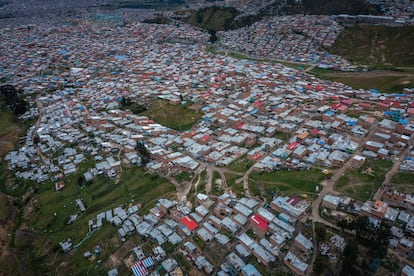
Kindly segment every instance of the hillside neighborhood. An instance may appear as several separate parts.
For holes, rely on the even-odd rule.
[[[86,263],[87,271],[110,275],[275,275],[275,271],[297,275],[320,275],[327,270],[348,275],[355,273],[358,263],[363,263],[369,275],[414,275],[414,198],[412,189],[414,168],[414,88],[403,88],[400,94],[387,91],[356,89],[339,82],[319,79],[308,71],[313,68],[352,71],[358,69],[352,62],[323,50],[332,45],[344,27],[339,21],[353,19],[344,15],[339,19],[329,16],[290,16],[268,18],[237,30],[218,32],[219,41],[212,51],[209,32],[185,23],[157,24],[134,22],[121,26],[105,22],[81,19],[55,24],[34,24],[0,29],[0,77],[5,85],[13,85],[29,103],[29,109],[19,119],[30,123],[14,150],[9,151],[3,158],[9,172],[16,179],[10,189],[16,191],[29,185],[36,199],[31,200],[27,217],[33,216],[33,225],[27,227],[50,236],[59,253]],[[148,182],[148,186],[133,194],[124,184],[126,174],[130,183]],[[87,242],[106,232],[111,233],[111,243],[119,244],[118,248],[107,246],[101,238],[91,245]],[[186,115],[171,116],[168,109],[185,110]],[[62,201],[57,207],[47,206],[51,197]],[[117,189],[122,190],[122,197],[105,198]],[[155,188],[154,198],[145,197],[152,184]],[[359,241],[359,257],[348,253],[358,247],[355,241]],[[165,192],[159,185],[163,180],[168,184]],[[190,122],[177,123],[187,115]],[[175,121],[173,125],[156,120]],[[248,55],[238,59],[234,53]],[[285,65],[273,61],[295,62]]]

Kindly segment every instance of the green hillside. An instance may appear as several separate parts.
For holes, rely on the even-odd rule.
[[[289,14],[325,14],[329,15],[338,14],[349,14],[353,15],[360,14],[380,14],[380,7],[370,4],[363,0],[304,0],[300,3],[296,3],[298,2],[293,0],[288,0],[289,5],[285,8],[285,12]],[[274,5],[278,5],[277,3]]]
[[[398,27],[363,25],[358,25],[346,28],[340,35],[334,45],[329,51],[334,54],[340,55],[358,64],[370,65],[374,67],[414,66],[414,26]]]
[[[223,30],[227,30],[231,28],[235,17],[241,13],[234,8],[220,8],[216,6],[205,8],[193,12],[190,16],[183,20],[186,22],[195,25],[208,30],[219,31]]]

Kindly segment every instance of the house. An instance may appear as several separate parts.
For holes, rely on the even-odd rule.
[[[359,155],[355,155],[351,160],[350,167],[351,165],[351,168],[356,170],[358,169],[365,163],[366,157]]]
[[[183,225],[190,231],[194,231],[198,226],[198,225],[194,220],[187,216],[185,216],[180,219],[182,220],[180,220]]]
[[[407,264],[403,267],[401,274],[401,276],[414,276],[414,268],[413,268]]]
[[[263,217],[258,214],[254,214],[254,215],[250,217],[250,222],[253,230],[255,234],[261,238],[263,238],[267,232],[268,228],[268,223]]]
[[[306,253],[310,253],[312,250],[313,249],[313,245],[312,241],[305,237],[303,234],[299,233],[294,240],[294,245],[301,250]]]
[[[299,259],[298,257],[291,252],[289,251],[286,255],[283,261],[286,266],[287,266],[298,275],[306,275],[306,273],[309,265]]]
[[[241,269],[241,275],[246,276],[261,276],[262,274],[257,270],[255,266],[249,263]]]
[[[330,209],[335,210],[342,201],[343,200],[341,197],[329,194],[326,194],[323,198],[322,202],[322,206],[323,206]]]

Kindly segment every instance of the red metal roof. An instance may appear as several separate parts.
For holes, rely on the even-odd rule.
[[[298,142],[292,142],[292,143],[288,145],[288,149],[291,150],[296,148],[300,145],[299,144]]]
[[[250,222],[255,225],[261,228],[262,229],[267,231],[268,227],[268,223],[267,222],[263,217],[258,214],[254,214],[250,219]]]
[[[191,231],[192,231],[198,227],[198,224],[193,220],[189,217],[187,216],[185,216],[181,218],[181,222]]]

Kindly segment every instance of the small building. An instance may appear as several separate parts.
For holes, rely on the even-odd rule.
[[[308,268],[308,264],[307,264],[302,261],[296,256],[291,252],[289,251],[286,255],[284,259],[284,264],[290,268],[293,271],[299,275],[306,275],[307,270]]]
[[[407,265],[405,265],[402,270],[401,275],[402,276],[414,276],[414,270],[411,266]]]
[[[301,250],[306,253],[310,253],[311,252],[313,248],[313,244],[311,240],[310,240],[300,233],[296,236],[296,237],[294,241],[294,245]]]
[[[246,276],[261,276],[262,274],[257,270],[255,266],[249,263],[250,264],[248,264],[242,268],[241,273],[241,275]]]
[[[358,169],[365,163],[366,157],[360,155],[356,155],[352,158],[351,163],[351,168],[356,170]]]
[[[263,238],[267,232],[268,228],[268,223],[263,217],[258,214],[254,214],[250,219],[250,222],[253,230],[255,234],[261,238]]]
[[[186,228],[190,231],[191,231],[195,230],[198,226],[198,225],[194,220],[187,216],[185,216],[180,219],[182,220],[180,220],[183,225],[187,227]]]

